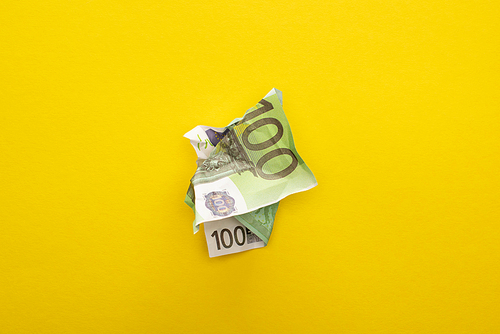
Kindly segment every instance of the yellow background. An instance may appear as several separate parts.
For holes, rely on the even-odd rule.
[[[0,5],[0,149],[0,333],[496,333],[500,333],[500,100],[499,87],[500,4],[495,1],[145,1],[87,1],[2,1]],[[183,134],[198,124],[223,126],[259,101],[273,86],[284,92],[284,108],[292,127],[298,151],[319,180],[319,187],[287,198],[281,202],[270,244],[266,248],[218,258],[209,259],[203,233],[192,235],[193,212],[182,202],[195,166],[195,153]]]

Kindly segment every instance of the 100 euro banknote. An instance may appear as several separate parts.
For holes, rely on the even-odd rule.
[[[194,232],[198,232],[199,224],[226,219],[233,217],[245,228],[247,233],[256,234],[264,244],[268,243],[279,201],[290,194],[307,190],[317,185],[315,178],[296,150],[290,127],[282,108],[282,96],[280,90],[272,89],[257,105],[247,111],[242,118],[235,119],[227,127],[221,128],[198,126],[184,135],[190,140],[198,156],[197,163],[198,167],[191,181],[185,201],[194,210],[195,218],[193,224]],[[234,225],[234,242],[232,233],[229,237],[232,245],[243,243],[245,230],[237,234],[239,226]],[[225,248],[227,244],[223,236],[214,231],[219,249],[221,240]],[[248,241],[251,234],[247,234]]]

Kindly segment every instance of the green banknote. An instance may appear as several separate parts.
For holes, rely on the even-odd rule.
[[[273,89],[241,118],[237,118],[224,128],[198,126],[184,135],[189,138],[198,155],[198,167],[191,180],[185,201],[193,210],[195,214],[193,226],[195,232],[199,230],[198,224],[233,217],[267,244],[271,233],[279,201],[290,194],[307,190],[317,185],[313,174],[299,155],[295,147],[290,127],[282,108],[282,96],[279,90]]]

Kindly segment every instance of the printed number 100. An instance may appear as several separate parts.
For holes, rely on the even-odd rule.
[[[225,228],[221,230],[220,237],[218,232],[216,229],[211,235],[211,237],[215,237],[218,250],[221,250],[221,243],[224,248],[231,248],[233,245],[233,233],[229,229]],[[234,240],[238,246],[242,246],[245,244],[246,236],[245,230],[240,226],[236,226],[234,229]],[[238,234],[238,230],[242,231],[241,232],[241,241]],[[227,234],[227,238],[224,236]]]

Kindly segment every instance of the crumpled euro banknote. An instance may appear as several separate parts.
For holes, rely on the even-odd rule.
[[[197,126],[183,136],[189,139],[197,154],[197,169],[191,181],[184,201],[194,210],[195,218],[193,224],[194,234],[199,230],[199,225],[203,222],[210,257],[224,255],[262,247],[268,244],[271,234],[279,202],[288,195],[310,189],[318,184],[316,179],[296,150],[290,126],[282,108],[282,92],[273,88],[266,96],[240,118],[236,118],[225,127]]]

